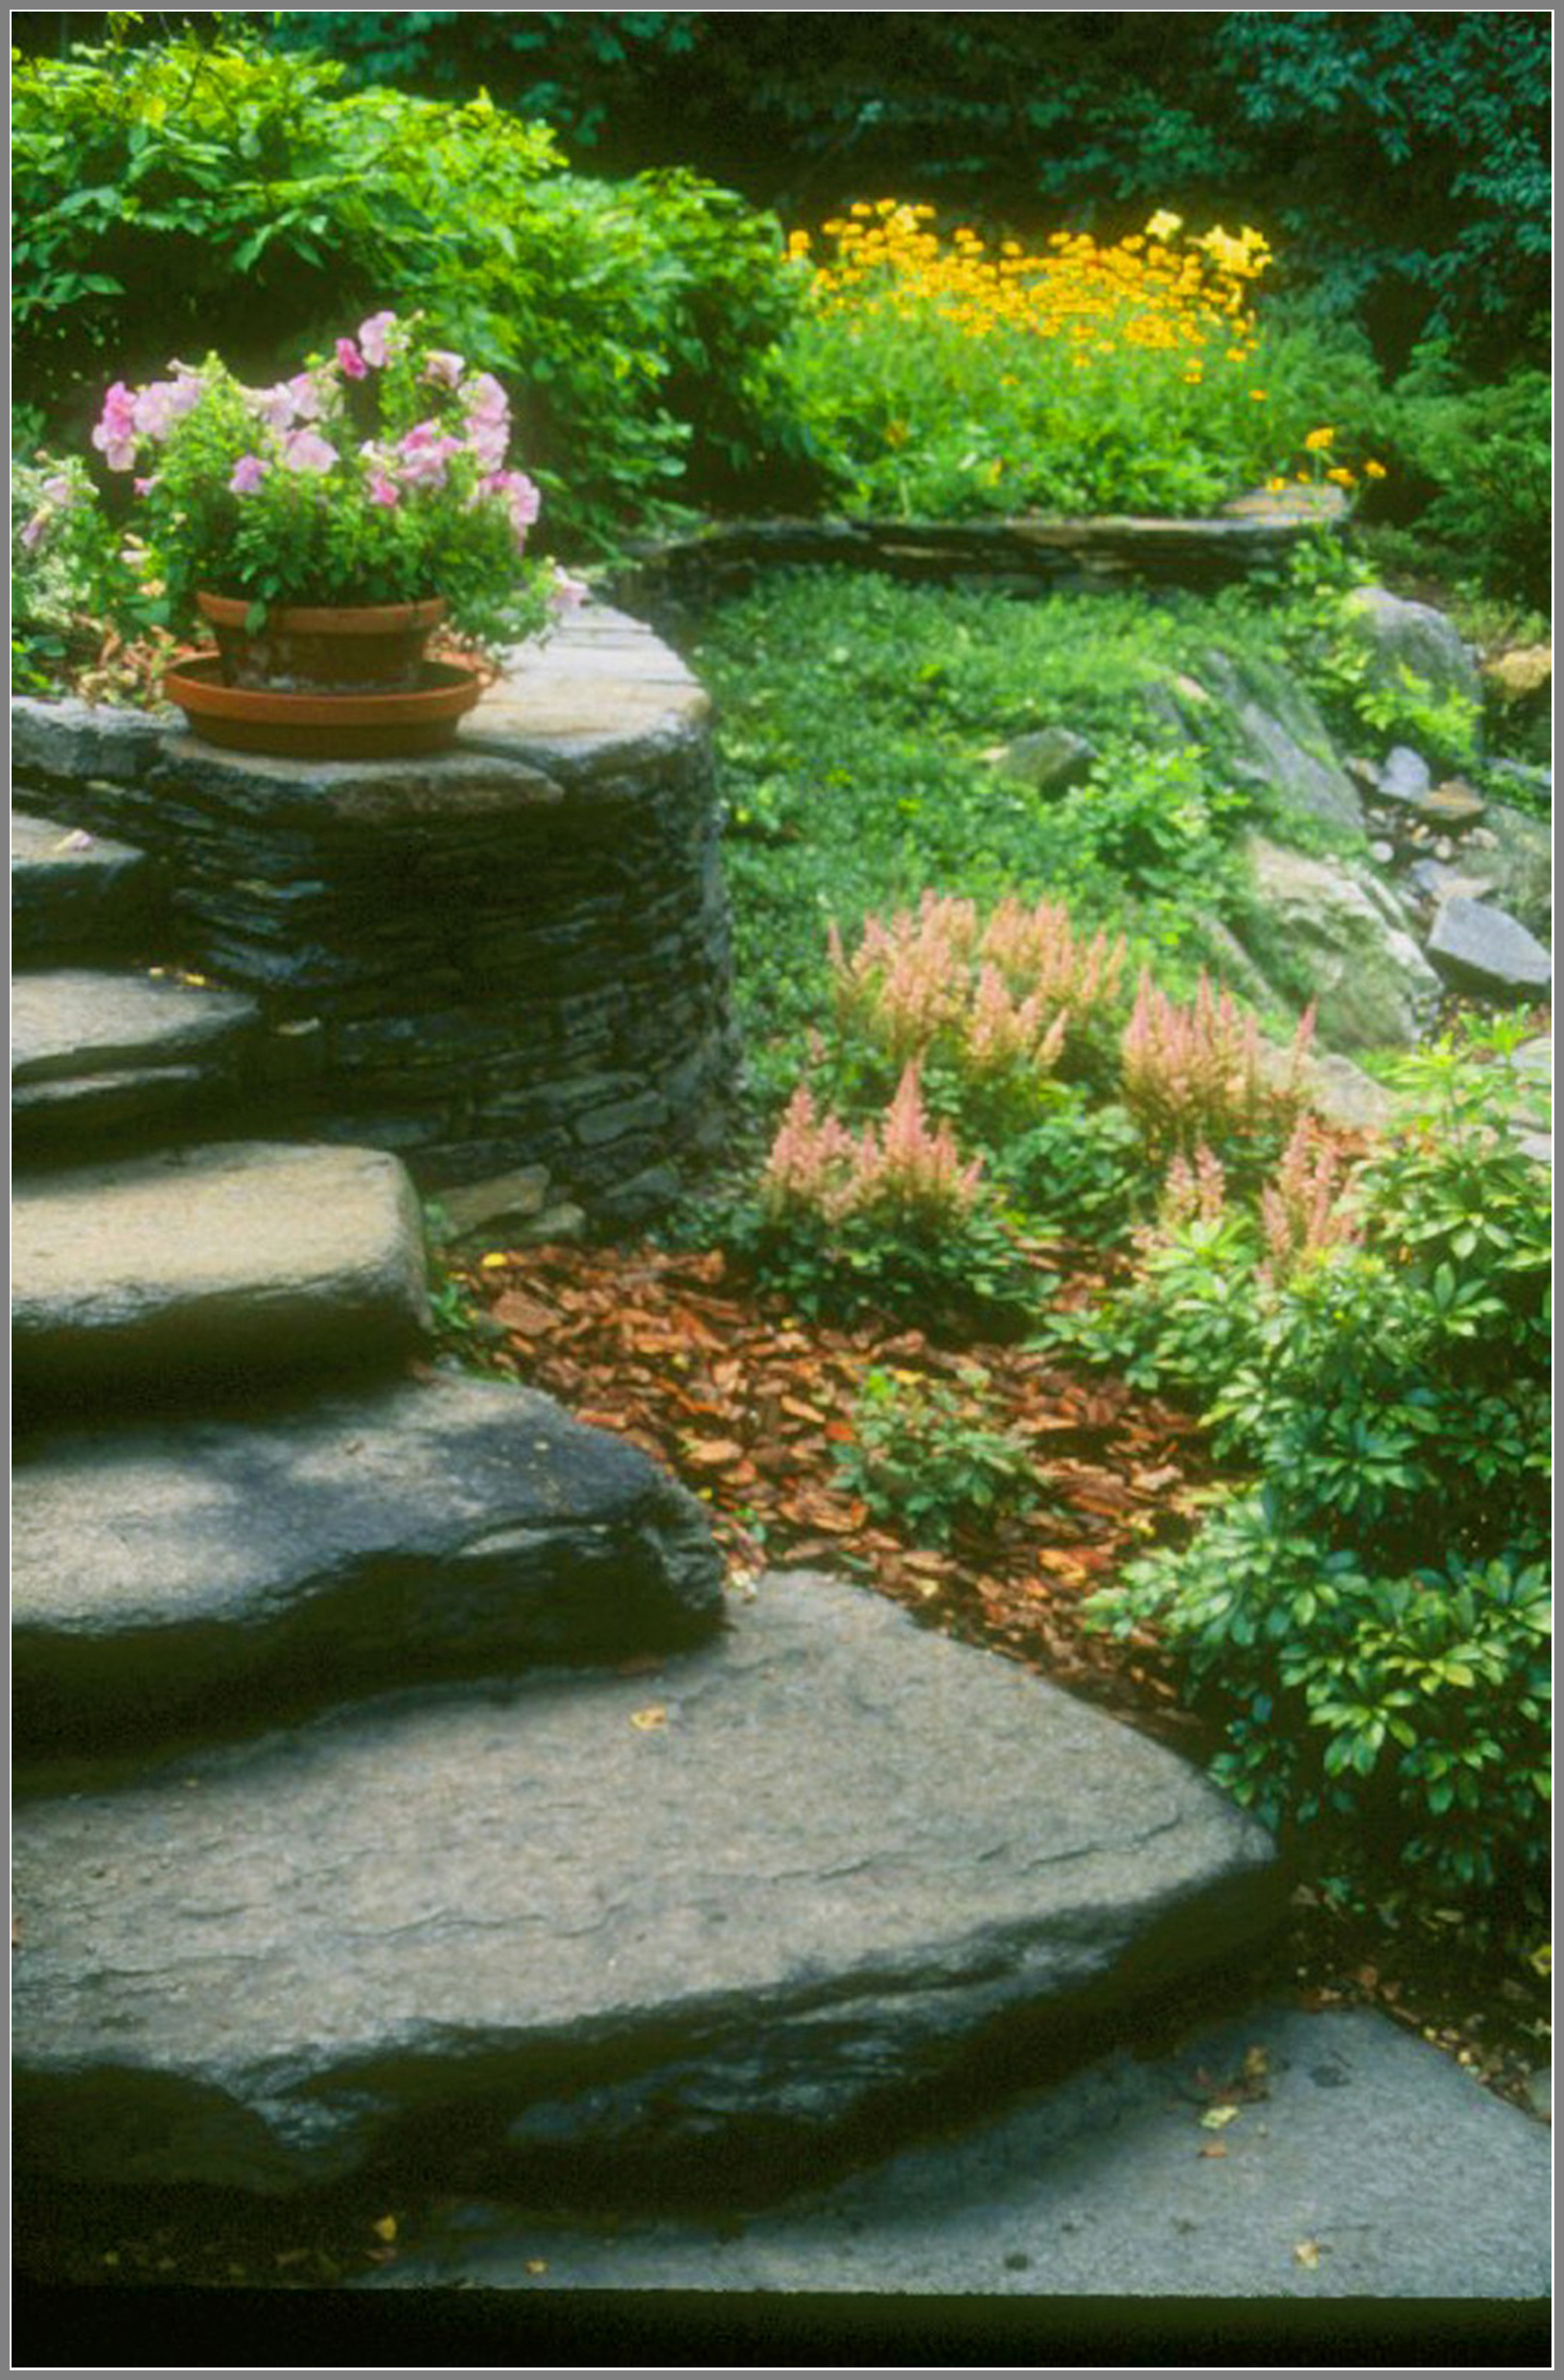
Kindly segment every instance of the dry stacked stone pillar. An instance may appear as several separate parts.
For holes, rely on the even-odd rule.
[[[75,704],[13,705],[14,801],[153,853],[167,876],[175,943],[186,967],[255,996],[268,1026],[244,1117],[245,1134],[346,1141],[396,1151],[425,1191],[444,1192],[461,1223],[580,1210],[594,1223],[635,1223],[669,1205],[691,1163],[720,1145],[735,1053],[729,1005],[730,956],[705,695],[680,662],[637,621],[590,606],[537,650],[525,649],[477,707],[453,753],[423,759],[326,763],[232,755],[141,720]]]

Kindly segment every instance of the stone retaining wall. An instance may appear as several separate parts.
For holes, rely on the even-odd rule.
[[[730,954],[705,692],[639,622],[591,606],[490,688],[451,755],[407,761],[331,763],[251,758],[161,730],[144,718],[73,704],[13,703],[13,798],[18,806],[119,837],[158,857],[171,883],[173,954],[185,967],[257,995],[269,1030],[243,1121],[246,1134],[352,1141],[397,1151],[424,1190],[479,1186],[532,1168],[524,1184],[498,1185],[492,1214],[568,1201],[603,1224],[640,1221],[676,1196],[684,1164],[719,1144],[736,1052],[729,1010]],[[480,1189],[463,1212],[485,1212]]]
[[[725,524],[648,550],[612,582],[611,594],[672,633],[686,614],[749,590],[770,568],[835,566],[877,571],[907,580],[1031,596],[1099,592],[1127,585],[1210,588],[1282,563],[1300,538],[1322,525],[1339,525],[1346,510],[1339,489],[1325,485],[1251,494],[1209,518],[1184,520],[1124,516],[1073,520],[1041,516],[951,523],[861,519],[781,519]]]

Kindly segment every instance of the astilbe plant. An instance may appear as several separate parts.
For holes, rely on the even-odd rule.
[[[849,957],[837,927],[831,928],[831,957],[837,1021],[857,1028],[899,1064],[936,1053],[979,1084],[1013,1068],[1044,1080],[1060,1062],[1070,1027],[1087,1023],[1113,1005],[1122,971],[1125,946],[1103,934],[1078,938],[1064,906],[1042,901],[1031,908],[1008,896],[984,923],[974,901],[926,892],[917,910],[865,918],[859,947]]]
[[[857,1138],[834,1115],[818,1115],[807,1085],[796,1090],[769,1153],[761,1183],[761,1207],[774,1221],[803,1211],[834,1224],[853,1216],[881,1216],[899,1222],[940,1226],[969,1214],[979,1193],[982,1160],[964,1164],[948,1127],[932,1125],[925,1112],[917,1065],[910,1062],[881,1126],[867,1125]]]
[[[1314,1034],[1314,1011],[1311,1005],[1298,1024],[1280,1080],[1268,1079],[1257,1020],[1202,975],[1192,1003],[1175,1004],[1142,973],[1135,1007],[1121,1042],[1121,1097],[1152,1150],[1192,1150],[1198,1141],[1230,1142],[1293,1124],[1303,1107],[1302,1067]]]
[[[1311,1255],[1353,1243],[1360,1236],[1360,1226],[1346,1199],[1348,1164],[1342,1146],[1311,1115],[1299,1115],[1271,1180],[1262,1188],[1258,1208],[1267,1254],[1259,1272],[1265,1283],[1284,1281]]]

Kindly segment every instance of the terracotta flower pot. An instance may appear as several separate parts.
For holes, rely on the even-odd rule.
[[[246,600],[199,591],[195,602],[216,636],[224,682],[233,687],[297,694],[358,695],[380,691],[413,693],[421,686],[426,639],[447,614],[443,598],[412,603],[340,607],[285,605],[269,607],[264,625],[252,632],[245,625],[251,606]]]
[[[167,698],[183,708],[192,730],[203,739],[232,749],[287,757],[341,759],[398,756],[445,750],[454,741],[462,716],[479,701],[483,685],[477,671],[460,663],[423,663],[414,686],[349,693],[237,685],[227,682],[218,654],[208,653],[187,656],[164,674],[163,686]]]

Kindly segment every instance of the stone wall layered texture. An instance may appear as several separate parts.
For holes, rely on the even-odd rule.
[[[153,853],[171,881],[172,938],[183,965],[257,997],[268,1028],[243,1116],[245,1135],[340,1140],[395,1150],[426,1191],[546,1168],[536,1203],[574,1206],[603,1224],[638,1222],[674,1198],[684,1167],[720,1144],[736,1052],[730,1012],[730,951],[705,695],[680,662],[637,621],[590,606],[538,650],[525,649],[483,698],[452,754],[407,761],[311,762],[230,755],[182,734],[148,734],[146,721],[73,704],[13,705],[14,802]]]

